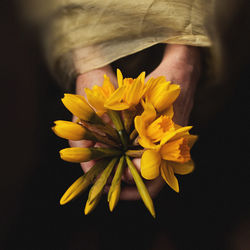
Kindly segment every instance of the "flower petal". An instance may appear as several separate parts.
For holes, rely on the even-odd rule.
[[[168,133],[166,133],[166,134],[161,141],[161,145],[165,144],[166,142],[176,140],[182,137],[184,137],[190,134],[187,132],[193,127],[191,126],[185,126],[187,127],[181,127],[176,130],[177,131],[172,131]]]
[[[163,111],[171,105],[176,100],[180,93],[180,86],[175,84],[170,84],[168,89],[166,91],[166,87],[164,90],[162,88],[162,93],[160,94],[156,103],[154,104],[157,106],[155,106],[158,112],[162,112]]]
[[[104,108],[105,107],[109,109],[116,110],[124,110],[129,108],[129,104],[124,102],[122,100],[125,94],[126,88],[126,86],[121,86],[108,98],[104,104]]]
[[[74,147],[70,148],[65,148],[59,151],[61,159],[65,160],[65,161],[77,163],[84,162],[91,160],[92,153],[90,149],[89,148]]]
[[[95,208],[99,202],[102,195],[101,192],[91,203],[88,199],[85,205],[84,214],[86,215],[88,214],[95,209]]]
[[[135,80],[134,81],[131,85],[132,86],[128,86],[126,96],[126,100],[124,101],[130,105],[137,105],[139,102],[143,94],[144,82],[143,83],[139,77]]]
[[[167,116],[168,116],[172,119],[174,115],[173,105],[170,105],[170,106],[160,114]]]
[[[170,167],[171,165],[172,169],[173,167],[174,173],[181,175],[185,175],[190,173],[193,172],[194,168],[194,162],[191,160],[185,163],[169,162],[168,163]]]
[[[123,84],[123,76],[120,70],[118,68],[117,70],[117,77],[118,87],[121,87]]]
[[[105,74],[104,77],[104,79],[102,87],[100,88],[102,92],[102,93],[106,98],[110,98],[108,97],[115,91],[115,87],[114,86],[111,82],[109,77]]]
[[[161,170],[161,174],[163,178],[166,182],[172,189],[178,193],[179,193],[179,186],[177,178],[175,177],[173,168],[170,166],[169,165],[167,161],[162,160],[160,170]]]
[[[164,160],[172,161],[181,163],[188,162],[191,158],[190,153],[190,149],[186,138],[182,137],[182,138],[167,143],[162,146],[160,150],[161,156]]]
[[[88,101],[92,107],[94,107],[98,115],[101,116],[106,112],[106,108],[104,108],[104,104],[105,100],[104,96],[100,94],[100,92],[98,88],[94,88],[91,90],[87,88],[84,89],[84,90],[86,94]],[[95,87],[97,87],[96,85]]]
[[[95,114],[94,110],[92,109],[83,96],[71,94],[64,94],[64,97],[61,99],[65,107],[74,115],[81,119],[86,121],[90,121],[93,117]]]
[[[53,132],[58,136],[65,139],[72,140],[80,140],[85,139],[85,135],[87,134],[87,129],[82,126],[76,123],[75,123],[68,121],[66,121],[58,120],[54,122],[56,126],[52,127]]]
[[[159,168],[161,161],[161,157],[159,153],[154,150],[148,150],[144,152],[141,159],[141,174],[145,179],[149,179],[149,180],[157,178],[159,175]]]

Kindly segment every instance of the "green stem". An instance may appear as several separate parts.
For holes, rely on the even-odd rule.
[[[129,137],[130,141],[132,141],[137,137],[138,133],[136,129],[134,129],[131,133]]]
[[[145,151],[147,149],[144,149],[140,150],[127,150],[125,154],[128,156],[135,158],[139,158],[143,156],[142,155]]]
[[[110,118],[114,124],[116,129],[117,130],[120,137],[120,138],[125,150],[127,149],[128,145],[128,136],[124,127],[124,125],[121,119],[121,118],[117,112],[112,110],[108,110],[108,114]]]

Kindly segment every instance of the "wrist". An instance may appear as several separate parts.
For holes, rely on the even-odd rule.
[[[104,75],[105,74],[109,77],[111,81],[116,81],[116,79],[114,79],[114,74],[110,65],[106,65],[106,66],[100,68],[94,69],[90,71],[80,74],[78,76],[76,80],[76,93],[80,95],[85,95],[85,93],[84,88],[88,88],[93,89],[91,88],[95,85],[99,85],[100,87],[103,83]]]
[[[166,64],[170,62],[174,65],[187,66],[185,65],[195,66],[200,65],[200,56],[201,58],[200,48],[198,47],[191,46],[187,45],[169,44],[168,44],[164,52],[163,58],[161,64]]]

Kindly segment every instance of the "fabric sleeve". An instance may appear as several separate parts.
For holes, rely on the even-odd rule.
[[[120,58],[134,53],[159,43],[183,44],[197,46],[210,46],[211,43],[207,35],[205,24],[206,17],[212,10],[213,5],[212,0],[142,0],[138,1],[132,0],[124,0],[126,1],[115,0],[30,0],[30,3],[26,1],[26,5],[27,15],[43,29],[43,39],[46,56],[50,68],[61,84],[66,88],[77,75],[105,65]]]

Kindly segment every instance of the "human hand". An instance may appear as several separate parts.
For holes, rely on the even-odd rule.
[[[156,78],[160,76],[165,76],[167,81],[171,81],[172,83],[180,85],[181,89],[180,95],[177,99],[174,104],[174,121],[178,124],[183,126],[187,125],[191,110],[192,110],[196,86],[200,76],[201,70],[201,63],[200,48],[196,47],[184,45],[177,45],[167,44],[162,61],[158,67],[150,74],[146,77],[146,81],[152,77]]]
[[[110,65],[108,65],[101,68],[95,69],[85,73],[78,76],[76,82],[76,94],[81,95],[86,97],[85,93],[84,88],[91,88],[95,85],[97,85],[102,86],[104,77],[104,74],[106,74],[114,85],[117,85],[117,82],[116,77]],[[100,146],[100,143],[96,143],[92,141],[86,140],[82,140],[80,141],[69,141],[70,146],[73,147],[84,147],[82,148],[91,147],[96,147]],[[89,171],[90,168],[92,168],[96,161],[92,160],[87,162],[82,162],[81,165],[82,168],[85,173]],[[103,115],[105,116],[102,117],[105,122],[110,122],[107,116]],[[74,115],[72,121],[76,121],[77,119]]]
[[[158,67],[150,74],[146,77],[146,81],[152,77],[156,78],[160,76],[165,76],[167,81],[171,81],[172,83],[179,84],[181,88],[180,96],[177,99],[174,104],[174,121],[178,124],[183,126],[187,125],[189,117],[191,111],[193,106],[193,102],[196,85],[199,79],[201,70],[200,53],[199,48],[195,47],[188,46],[182,45],[167,45],[164,54],[162,61]],[[163,187],[165,183],[161,177],[159,177],[152,181],[147,181],[146,184],[148,189],[150,193],[153,197],[157,195]],[[138,198],[138,191],[131,188],[131,190],[124,193],[124,199],[134,199]],[[140,159],[134,159],[134,163],[138,170],[140,168]],[[127,179],[132,178],[131,174],[128,173]]]

